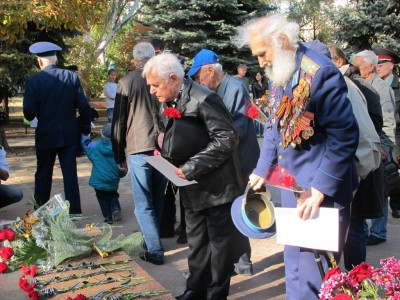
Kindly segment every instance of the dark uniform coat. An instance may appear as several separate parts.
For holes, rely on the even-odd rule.
[[[271,111],[269,120],[267,121],[260,158],[254,173],[265,178],[273,165],[278,164],[292,174],[300,187],[306,189],[313,187],[326,195],[322,205],[341,208],[340,217],[339,249],[343,248],[345,233],[349,225],[350,205],[354,191],[357,187],[358,181],[354,161],[359,135],[358,126],[349,101],[347,97],[347,87],[342,75],[337,67],[326,57],[300,44],[296,54],[296,68],[292,76],[284,89],[270,86],[270,98]],[[286,299],[319,299],[318,292],[322,281],[311,250],[287,245],[284,252],[286,284]],[[284,96],[288,96],[292,100],[294,91],[300,92],[299,100],[289,102],[295,111],[294,115],[299,114],[299,120],[306,116],[310,121],[313,112],[313,121],[309,122],[310,128],[297,136],[299,127],[292,127],[293,119],[284,123],[276,115]],[[282,207],[296,207],[297,201],[292,191],[282,191]],[[309,98],[296,88],[301,85],[307,86],[304,82],[310,83]],[[290,140],[291,135],[295,137],[295,148],[290,142],[285,149],[285,141]],[[279,131],[287,124],[286,131]]]

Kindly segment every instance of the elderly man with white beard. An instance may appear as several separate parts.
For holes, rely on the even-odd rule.
[[[251,20],[238,29],[238,34],[232,39],[238,47],[249,45],[254,56],[258,57],[259,65],[264,68],[270,81],[269,106],[269,117],[259,160],[256,167],[250,177],[250,186],[257,191],[265,185],[270,170],[278,164],[280,169],[293,175],[298,186],[304,190],[297,199],[293,191],[281,190],[281,199],[283,207],[297,208],[299,218],[304,220],[315,217],[320,207],[334,207],[339,209],[339,253],[335,253],[335,258],[339,260],[349,222],[350,204],[358,183],[354,160],[359,134],[358,127],[347,94],[346,84],[340,72],[328,58],[298,43],[299,26],[285,19],[282,15],[274,14]],[[316,264],[313,250],[286,245],[284,251],[286,283],[286,299],[319,299],[318,294],[322,281],[321,275]],[[324,268],[327,269],[329,260],[324,252],[319,252]]]

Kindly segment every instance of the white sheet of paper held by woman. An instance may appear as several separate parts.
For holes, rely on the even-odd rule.
[[[185,186],[198,183],[195,180],[191,181],[186,180],[179,177],[178,176],[175,172],[176,167],[169,162],[161,156],[159,155],[157,156],[153,156],[145,157],[144,160],[145,160],[156,169],[161,173],[169,180],[177,186]]]
[[[279,208],[278,206],[275,210],[277,237],[277,243],[314,249],[332,251],[338,251],[339,217],[339,210],[335,208],[319,208],[317,215],[314,219],[303,220],[298,217],[298,213],[296,208]]]

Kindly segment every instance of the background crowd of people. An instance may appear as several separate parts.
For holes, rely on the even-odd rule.
[[[90,140],[90,107],[76,72],[57,67],[57,52],[63,49],[49,42],[34,43],[29,49],[37,58],[41,71],[27,79],[23,109],[26,120],[38,119],[35,140],[37,164],[34,195],[37,205],[45,204],[50,198],[54,162],[57,155],[63,172],[65,197],[70,201],[70,214],[82,214],[77,173],[76,154],[81,146],[94,165],[89,184],[94,188],[106,223],[121,220],[118,188],[119,180],[129,172],[135,209],[134,213],[144,237],[142,260],[158,265],[163,264],[165,250],[161,240],[160,225],[166,218],[175,221],[175,196],[179,195],[182,217],[181,230],[187,234],[189,274],[185,291],[176,299],[226,299],[229,293],[230,279],[233,274],[253,275],[250,241],[234,226],[231,215],[232,202],[249,188],[258,191],[265,186],[268,175],[275,166],[292,174],[303,191],[299,196],[288,190],[281,190],[282,207],[297,208],[298,217],[305,220],[316,216],[319,207],[337,207],[340,216],[339,251],[334,255],[338,262],[343,252],[347,270],[366,260],[367,247],[385,242],[389,207],[394,218],[400,218],[400,188],[389,193],[385,186],[385,163],[396,163],[400,152],[400,88],[394,66],[400,62],[399,55],[388,49],[364,50],[347,59],[344,51],[335,45],[324,45],[317,41],[303,43],[299,41],[299,26],[277,13],[243,23],[233,41],[237,47],[248,46],[265,72],[257,71],[250,85],[246,75],[247,65],[238,65],[238,75],[232,76],[224,71],[217,53],[209,49],[199,49],[187,73],[179,55],[160,51],[159,40],[151,39],[137,43],[133,50],[135,70],[117,80],[117,72],[113,68],[108,71],[109,80],[104,87],[107,104],[107,124],[103,127],[101,141]],[[322,280],[315,259],[316,251],[288,245],[284,248],[286,299],[317,299]],[[167,179],[146,161],[147,156],[161,155],[176,167],[175,173],[183,179],[196,180],[198,184],[172,189],[166,194]],[[22,192],[0,185],[1,207],[22,200]],[[259,105],[262,100],[269,103],[263,107],[267,120],[264,124],[247,116],[248,106]],[[9,172],[4,149],[0,146],[0,180],[7,180]],[[330,262],[325,252],[318,251],[326,270]],[[263,137],[261,150],[256,136]],[[372,226],[368,228],[366,219],[371,219]],[[166,196],[173,200],[165,203]],[[165,214],[166,208],[174,213]]]

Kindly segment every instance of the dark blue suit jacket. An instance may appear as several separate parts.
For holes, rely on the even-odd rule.
[[[81,133],[86,134],[90,133],[91,114],[89,105],[80,82],[75,72],[67,70],[61,69],[54,65],[49,65],[38,73],[33,75],[27,79],[25,89],[25,94],[23,102],[23,109],[24,115],[27,120],[31,120],[37,117],[38,121],[35,138],[37,149],[41,149],[58,148],[74,144],[79,144]],[[76,118],[76,112],[77,108],[80,114],[80,119]]]
[[[314,135],[308,140],[304,140],[295,149],[290,146],[284,149],[280,145],[282,136],[278,128],[279,121],[275,124],[267,121],[265,133],[260,158],[254,173],[265,178],[272,165],[278,164],[286,169],[294,176],[296,181],[302,188],[306,189],[312,186],[329,197],[340,206],[344,207],[349,205],[352,199],[352,191],[357,188],[358,182],[354,162],[354,158],[358,142],[359,131],[357,122],[354,116],[350,102],[347,98],[347,87],[342,75],[336,66],[326,57],[300,44],[296,54],[296,69],[293,75],[300,74],[302,61],[304,56],[310,58],[318,68],[312,79],[312,86],[310,92],[310,102],[305,110],[314,113]],[[297,85],[291,77],[285,89],[277,89],[275,96],[275,105],[285,94],[293,99],[292,91]],[[272,88],[269,98],[273,96]]]

